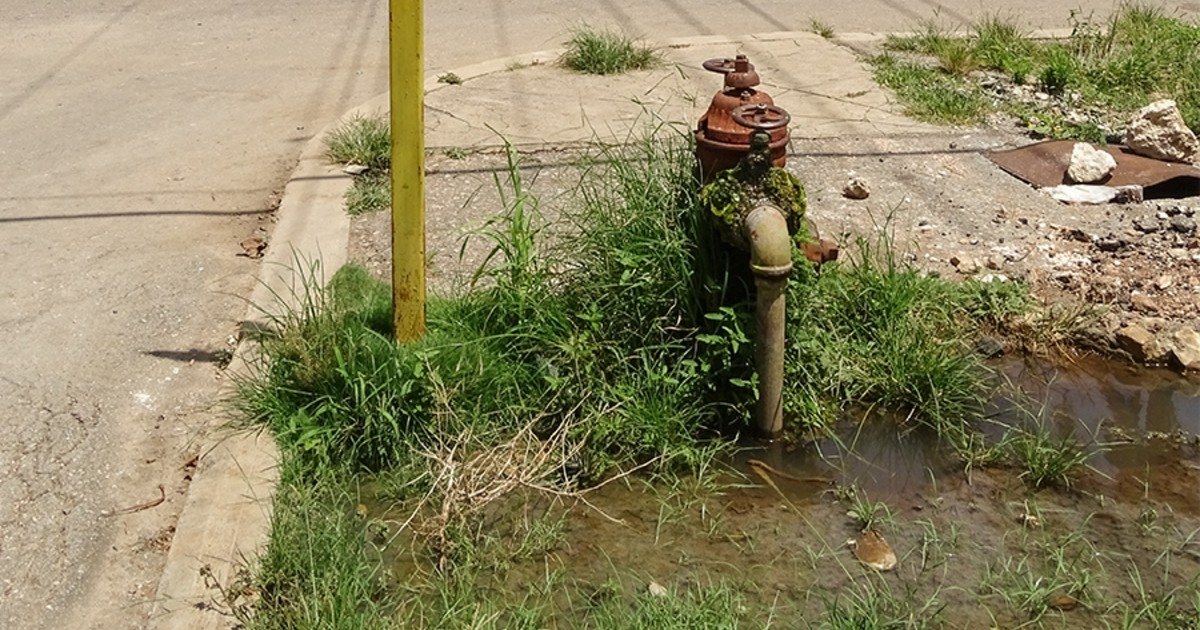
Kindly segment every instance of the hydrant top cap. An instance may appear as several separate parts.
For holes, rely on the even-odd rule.
[[[711,59],[704,62],[703,67],[707,70],[725,75],[724,84],[725,89],[743,89],[752,88],[760,84],[760,79],[753,65],[749,61],[747,56],[743,54],[738,54],[735,59]]]

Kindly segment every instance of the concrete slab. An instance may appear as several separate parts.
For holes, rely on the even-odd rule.
[[[554,50],[513,59],[503,67],[496,63],[469,68],[461,86],[433,83],[426,97],[427,144],[431,147],[481,148],[502,144],[502,137],[517,145],[619,142],[646,125],[671,124],[690,129],[707,108],[712,95],[721,87],[721,77],[702,69],[704,59],[748,54],[763,79],[762,88],[793,116],[792,135],[797,138],[934,133],[945,131],[904,117],[887,92],[874,84],[869,70],[850,49],[810,33],[773,33],[735,38],[701,38],[670,43],[663,50],[667,62],[655,69],[612,76],[581,75],[557,66]]]

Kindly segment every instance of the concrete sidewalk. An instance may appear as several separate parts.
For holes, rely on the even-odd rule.
[[[464,83],[453,85],[426,78],[426,144],[433,153],[452,147],[483,149],[502,146],[504,139],[522,147],[621,141],[645,126],[664,122],[690,130],[722,83],[722,77],[702,70],[703,60],[748,54],[764,81],[763,86],[792,116],[791,130],[794,138],[875,137],[943,133],[947,131],[904,118],[888,92],[873,84],[869,70],[844,43],[857,38],[845,34],[830,42],[806,31],[734,37],[702,37],[664,42],[666,63],[656,69],[605,77],[574,74],[554,64],[561,51],[545,51],[490,61],[452,70]],[[228,628],[234,622],[212,605],[216,593],[200,571],[205,566],[222,586],[235,582],[239,564],[261,553],[266,542],[277,455],[267,436],[225,434],[209,440],[216,442],[197,468],[157,594],[152,627],[177,629]],[[320,261],[326,278],[346,259],[349,221],[341,199],[352,180],[323,159],[325,132],[310,140],[285,189],[274,234],[246,320],[253,321],[278,307],[274,297],[300,285],[293,274],[297,261]],[[387,94],[381,94],[343,116],[386,112]],[[429,221],[452,221],[455,217],[436,217],[431,209]],[[454,207],[429,199],[430,209]]]
[[[431,148],[479,148],[501,144],[501,136],[516,145],[569,144],[593,141],[618,142],[648,125],[665,122],[691,128],[707,108],[714,93],[722,86],[722,76],[705,71],[700,65],[709,58],[731,58],[739,53],[748,55],[763,80],[761,87],[792,115],[791,132],[797,138],[910,134],[946,131],[905,118],[886,91],[874,84],[870,71],[845,42],[861,42],[863,38],[847,35],[829,40],[807,32],[782,32],[740,37],[703,37],[669,41],[660,46],[666,61],[658,68],[608,76],[579,75],[556,64],[561,51],[553,50],[492,61],[453,71],[463,82],[453,86],[430,76],[426,82],[426,144]]]

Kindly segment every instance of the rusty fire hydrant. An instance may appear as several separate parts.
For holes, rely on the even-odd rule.
[[[793,244],[800,246],[807,258],[818,263],[837,257],[836,245],[820,241],[812,224],[805,219],[806,201],[803,185],[785,169],[790,116],[765,93],[754,89],[759,83],[759,76],[744,54],[733,60],[715,59],[704,62],[705,69],[725,75],[724,86],[696,126],[696,151],[702,182],[701,201],[725,242],[750,252],[750,269],[754,277],[757,306],[755,347],[758,378],[758,398],[755,415],[760,436],[773,440],[783,431],[782,404],[786,286],[792,267]]]

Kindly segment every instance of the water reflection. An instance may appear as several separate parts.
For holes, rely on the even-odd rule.
[[[1081,443],[1101,447],[1090,463],[1100,474],[1090,490],[1133,500],[1156,494],[1181,509],[1200,510],[1200,486],[1192,482],[1200,473],[1200,466],[1195,465],[1196,440],[1200,433],[1200,378],[1182,376],[1166,370],[1149,370],[1090,358],[1064,366],[1033,359],[1010,358],[991,366],[998,376],[1021,394],[997,396],[984,411],[993,421],[982,426],[989,439],[999,440],[1006,425],[1026,423],[1033,419],[1042,418],[1060,435],[1073,434]],[[927,431],[914,430],[903,418],[890,418],[869,410],[854,410],[843,423],[838,438],[823,439],[814,445],[786,450],[781,447],[752,448],[739,463],[754,457],[787,474],[799,477],[825,476],[841,484],[858,484],[870,497],[911,496],[926,490],[944,474],[962,470]]]

